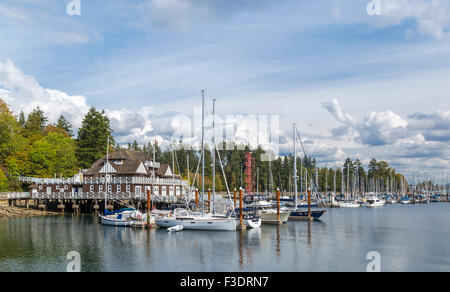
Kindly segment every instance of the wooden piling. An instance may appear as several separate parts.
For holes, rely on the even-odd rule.
[[[308,220],[312,221],[311,220],[312,218],[311,215],[311,190],[312,189],[308,188]]]
[[[278,222],[282,221],[280,219],[280,190],[281,189],[277,188],[277,220]]]
[[[212,189],[208,188],[208,204],[209,208],[208,208],[211,213],[211,190]]]
[[[150,189],[148,189],[147,192],[147,218],[146,227],[147,229],[151,229],[150,218],[150,208],[151,210],[150,203]]]
[[[243,191],[241,186],[239,193],[239,199],[240,217],[240,225],[236,228],[240,230],[244,230],[246,229],[246,225],[243,222]]]
[[[195,206],[197,210],[198,207],[198,188],[196,188],[195,193]]]

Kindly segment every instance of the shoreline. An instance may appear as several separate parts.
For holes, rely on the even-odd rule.
[[[23,207],[17,207],[5,205],[0,205],[0,219],[5,218],[16,218],[27,217],[48,216],[52,216],[60,214],[56,212],[54,212],[44,211],[32,209],[28,209]]]

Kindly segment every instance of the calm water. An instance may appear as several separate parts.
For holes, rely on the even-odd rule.
[[[78,251],[81,255],[81,271],[365,271],[367,263],[366,256],[369,251],[378,251],[381,256],[381,271],[450,271],[450,203],[433,203],[416,205],[390,205],[375,209],[362,208],[352,209],[329,209],[321,221],[312,223],[291,221],[283,226],[264,226],[260,229],[250,229],[245,232],[218,232],[184,231],[172,235],[162,229],[150,231],[101,226],[93,216],[72,216],[0,219],[0,271],[65,271],[69,261],[65,258],[69,251]]]

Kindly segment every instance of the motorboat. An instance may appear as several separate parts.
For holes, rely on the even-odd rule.
[[[366,207],[377,207],[384,206],[386,202],[383,200],[377,197],[373,197],[371,198],[367,198],[367,200],[365,206]]]
[[[260,227],[262,222],[261,217],[262,216],[258,215],[258,210],[255,208],[244,208],[242,209],[243,219],[243,225],[244,223],[247,228],[258,228]],[[240,208],[236,208],[234,211],[230,210],[228,211],[226,216],[228,217],[235,218],[237,226],[238,225],[240,224]]]
[[[280,217],[278,221],[278,213],[277,209],[273,208],[271,204],[269,202],[265,201],[259,201],[255,203],[245,207],[253,207],[257,209],[257,213],[260,217],[261,215],[261,220],[263,224],[277,224],[281,221],[283,223],[287,223],[290,213],[289,209],[283,209],[282,211],[281,207],[279,213]]]
[[[338,202],[338,206],[342,208],[356,208],[360,207],[360,203],[355,200],[356,201],[342,201]]]

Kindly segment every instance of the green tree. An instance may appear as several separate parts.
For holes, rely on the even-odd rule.
[[[6,176],[2,169],[0,167],[0,191],[8,191],[8,181]]]
[[[78,131],[77,143],[78,147],[76,154],[79,165],[83,168],[89,168],[94,162],[102,157],[106,154],[106,148],[108,136],[110,145],[114,145],[114,141],[111,135],[112,131],[110,127],[110,121],[103,110],[98,112],[93,106],[84,117],[81,128]]]
[[[29,137],[38,134],[42,133],[42,132],[45,128],[48,118],[45,116],[44,111],[38,107],[32,111],[28,116],[27,120],[24,127],[25,129],[25,135]]]
[[[58,120],[56,125],[55,126],[60,129],[64,130],[70,137],[73,137],[72,124],[62,115],[61,114]]]
[[[24,127],[26,123],[26,120],[25,115],[23,111],[21,111],[19,115],[19,123],[21,127]]]
[[[75,155],[75,148],[76,148],[74,140],[70,139],[62,134],[53,132],[49,134],[42,139],[37,141],[32,145],[30,153],[30,158],[33,175],[40,177],[51,177],[56,174],[65,177],[69,177],[75,174],[77,170],[77,161]]]
[[[24,138],[20,134],[20,126],[18,122],[12,113],[9,109],[8,105],[0,98],[0,164],[4,164],[7,158],[11,154],[24,144],[26,143]]]

